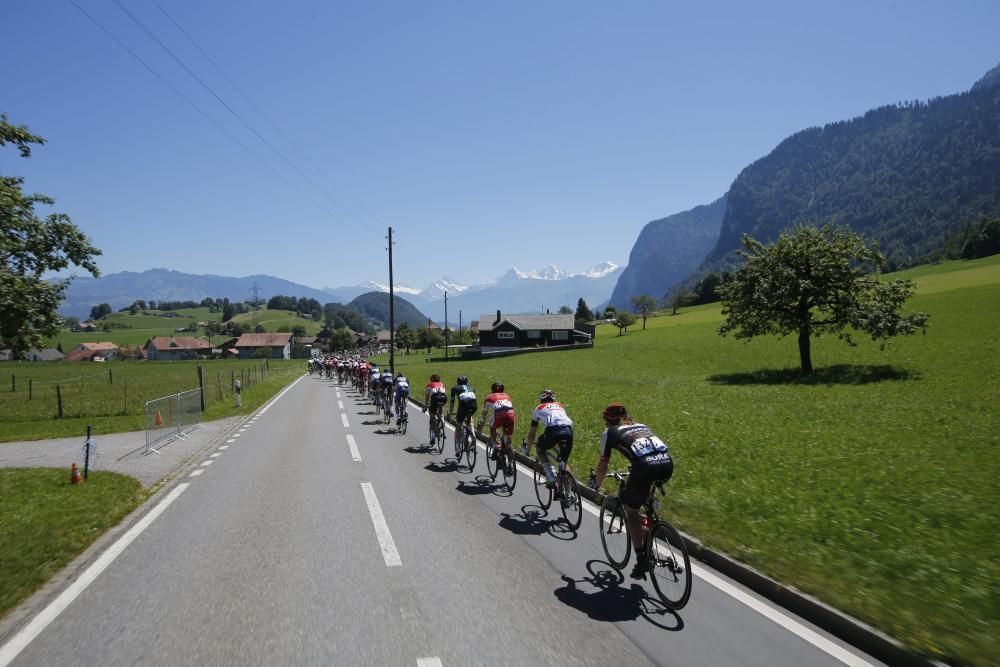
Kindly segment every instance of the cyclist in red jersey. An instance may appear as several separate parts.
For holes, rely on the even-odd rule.
[[[439,375],[434,373],[425,387],[424,407],[421,411],[426,413],[430,408],[429,431],[429,441],[431,445],[436,444],[433,429],[433,418],[440,413],[448,399],[447,390],[444,384],[442,383]]]
[[[477,435],[481,435],[483,424],[492,416],[490,423],[490,442],[492,446],[489,454],[490,458],[495,458],[497,449],[499,449],[500,444],[496,437],[497,429],[502,427],[504,433],[508,438],[513,436],[516,418],[511,397],[505,393],[504,384],[495,382],[491,387],[491,393],[487,397],[484,403],[480,418],[477,425]]]

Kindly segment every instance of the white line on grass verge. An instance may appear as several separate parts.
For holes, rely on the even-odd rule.
[[[364,494],[386,566],[401,566],[401,560],[393,540],[371,483],[362,481],[361,486]]]
[[[350,450],[352,457],[354,461],[358,462],[362,461],[362,459],[355,440],[354,436],[350,434],[347,434],[346,437]]]
[[[51,603],[26,626],[0,649],[0,667],[5,667],[11,663],[22,650],[26,647],[106,569],[125,548],[141,534],[190,484],[181,482],[160,503],[141,519],[109,548]]]

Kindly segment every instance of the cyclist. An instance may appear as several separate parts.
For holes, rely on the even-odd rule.
[[[538,425],[543,423],[543,431],[537,442],[537,460],[541,464],[547,480],[546,484],[547,488],[556,488],[555,497],[561,499],[561,494],[555,483],[555,476],[548,451],[557,444],[563,443],[558,458],[567,463],[572,451],[573,439],[573,423],[566,413],[564,406],[557,402],[555,393],[547,388],[540,393],[539,404],[533,412],[526,445],[522,451],[527,456],[535,442]]]
[[[401,425],[403,411],[405,410],[407,400],[409,396],[410,390],[409,382],[402,372],[398,372],[394,382],[395,391],[396,421],[397,426]]]
[[[646,559],[640,523],[641,519],[639,510],[648,497],[654,483],[669,480],[673,472],[673,461],[669,454],[668,446],[652,432],[649,427],[630,418],[624,405],[614,402],[605,408],[602,414],[606,427],[601,439],[599,463],[597,467],[594,488],[599,489],[607,473],[611,452],[618,451],[628,459],[632,468],[620,498],[625,507],[629,530],[635,552],[639,557],[631,574],[632,578],[643,579],[649,568]]]
[[[369,396],[373,398],[374,403],[378,406],[378,397],[379,395],[378,390],[380,375],[380,371],[376,364],[371,364],[369,368],[369,377],[368,388]]]
[[[490,441],[491,445],[489,455],[491,459],[495,459],[497,452],[500,448],[500,443],[497,438],[497,429],[502,426],[504,435],[512,438],[514,430],[516,417],[511,397],[505,393],[505,388],[502,383],[494,382],[491,386],[491,392],[486,398],[477,427],[477,435],[481,434],[484,423],[492,416],[490,423]]]
[[[381,397],[384,402],[384,407],[391,406],[392,404],[392,395],[394,380],[391,370],[388,367],[383,369],[380,376],[378,386],[381,393]]]
[[[448,417],[450,420],[457,399],[458,404],[458,408],[456,416],[456,425],[461,426],[466,419],[470,419],[476,412],[478,405],[477,399],[474,391],[468,384],[468,378],[463,375],[457,378],[456,384],[451,390],[451,397],[449,402]]]
[[[439,374],[435,373],[430,376],[430,380],[425,387],[424,407],[421,411],[426,413],[430,408],[429,433],[429,440],[431,446],[436,444],[433,426],[435,417],[440,414],[445,404],[449,400],[445,386],[442,382]]]

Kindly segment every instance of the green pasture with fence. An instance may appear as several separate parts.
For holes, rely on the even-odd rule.
[[[0,442],[31,440],[75,436],[85,433],[87,425],[93,425],[95,433],[104,433],[142,430],[147,426],[143,407],[147,401],[197,388],[204,382],[206,414],[203,419],[214,419],[251,410],[304,371],[304,362],[297,360],[251,360],[247,359],[162,362],[117,361],[103,363],[81,362],[13,362],[0,365]],[[235,408],[234,387],[236,379],[241,381],[243,405],[239,411]]]
[[[394,358],[419,397],[432,371],[451,386],[459,374],[467,375],[482,401],[494,380],[504,382],[517,408],[516,444],[525,436],[540,389],[553,388],[576,423],[572,467],[579,480],[597,463],[604,405],[618,400],[669,443],[677,468],[667,490],[665,510],[672,523],[710,545],[885,631],[921,653],[959,663],[993,665],[1000,652],[1000,539],[996,530],[1000,516],[1000,255],[982,260],[949,263],[897,275],[912,276],[919,289],[905,309],[927,311],[931,315],[928,333],[894,340],[884,348],[863,338],[854,349],[832,336],[813,340],[814,377],[799,377],[796,338],[739,340],[715,334],[722,318],[718,303],[651,318],[644,332],[640,321],[621,337],[613,326],[599,326],[595,347],[468,362],[425,361],[424,350]],[[410,424],[411,433],[423,433],[426,427],[422,421]],[[611,467],[625,465],[616,455]]]

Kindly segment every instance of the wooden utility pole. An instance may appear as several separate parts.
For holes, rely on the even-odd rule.
[[[393,247],[392,234],[392,226],[388,227],[388,249],[389,271],[389,315],[390,345],[390,371],[395,377],[394,358],[394,296],[392,251]]]

